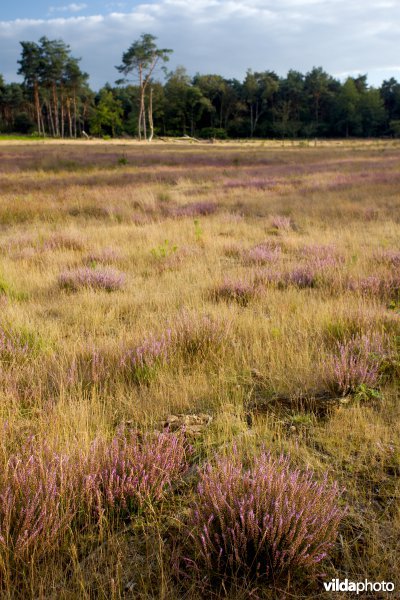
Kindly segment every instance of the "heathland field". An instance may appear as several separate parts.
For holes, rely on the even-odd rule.
[[[224,144],[0,142],[0,597],[10,599],[95,599],[306,598],[349,598],[350,594],[325,592],[323,583],[332,579],[394,583],[399,593],[400,523],[399,486],[400,462],[400,142],[301,144],[260,143]]]

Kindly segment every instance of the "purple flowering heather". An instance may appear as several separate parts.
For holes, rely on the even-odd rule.
[[[254,264],[259,265],[277,262],[281,257],[281,248],[278,246],[272,247],[267,243],[261,243],[248,250],[244,254],[244,261],[249,264]]]
[[[10,457],[0,475],[0,581],[2,568],[19,561],[29,562],[30,558],[34,555],[36,559],[54,548],[54,543],[69,526],[75,514],[75,508],[73,500],[74,478],[74,469],[68,457],[52,452],[48,447],[37,445],[33,438],[21,452]]]
[[[219,206],[216,203],[208,201],[200,201],[193,203],[188,204],[176,208],[172,211],[173,216],[182,217],[189,217],[204,216],[212,214],[216,212]]]
[[[185,354],[186,358],[206,352],[212,349],[217,349],[222,342],[226,333],[226,325],[214,320],[208,316],[197,317],[183,310],[175,319],[173,324],[164,332],[158,335],[149,335],[138,345],[123,350],[120,362],[121,367],[130,369],[140,378],[148,376],[153,368],[160,364],[166,363],[179,353]]]
[[[252,177],[247,179],[233,180],[232,179],[224,181],[223,184],[224,188],[227,189],[248,188],[256,190],[264,190],[273,188],[277,185],[277,181],[272,179]]]
[[[110,247],[105,247],[105,248],[89,253],[84,259],[84,263],[97,263],[108,264],[113,262],[119,259],[120,257],[119,253],[114,249]]]
[[[312,266],[307,265],[303,267],[299,267],[290,272],[284,275],[284,279],[288,285],[290,284],[300,288],[311,288],[316,286],[317,280],[317,274],[315,270]]]
[[[8,573],[18,565],[28,566],[56,549],[62,537],[71,526],[77,529],[87,526],[92,515],[96,518],[111,510],[116,516],[144,506],[147,501],[158,501],[184,473],[188,467],[188,459],[191,450],[183,435],[166,432],[141,435],[135,431],[125,432],[121,430],[110,442],[100,438],[93,443],[89,453],[79,452],[73,455],[63,455],[38,442],[33,438],[18,452],[12,455],[0,471],[0,586],[4,574]]]
[[[364,277],[357,280],[351,280],[349,286],[351,290],[359,292],[363,294],[371,294],[375,296],[379,296],[385,293],[387,286],[387,281],[376,275],[372,275],[370,276]]]
[[[300,257],[304,259],[315,268],[319,270],[336,267],[344,262],[344,258],[338,251],[335,245],[311,245],[307,246],[303,246],[300,250]]]
[[[234,301],[244,306],[256,295],[256,289],[254,284],[249,282],[238,280],[235,281],[226,279],[223,283],[216,287],[213,291],[213,296],[218,300]]]
[[[67,233],[63,232],[55,233],[44,242],[44,248],[50,250],[82,250],[84,247],[84,241],[79,237],[75,234]]]
[[[379,262],[382,262],[387,263],[395,267],[400,267],[400,250],[382,250],[376,257]]]
[[[131,367],[134,369],[150,368],[161,362],[165,362],[168,358],[172,350],[173,345],[172,332],[169,328],[166,332],[158,336],[150,335],[143,340],[140,344],[124,351],[123,351],[120,363],[122,367]]]
[[[115,269],[109,268],[94,269],[86,267],[65,271],[59,275],[59,284],[62,288],[73,291],[77,291],[82,288],[102,289],[110,292],[120,289],[124,286],[126,277],[125,274]]]
[[[83,484],[85,500],[89,507],[96,515],[100,516],[106,511],[128,512],[143,506],[148,501],[154,502],[159,501],[177,480],[181,477],[188,467],[187,459],[190,449],[183,436],[170,433],[156,433],[139,436],[137,432],[132,431],[125,434],[116,435],[109,443],[95,441],[91,449],[87,471]]]
[[[336,392],[344,396],[357,390],[361,385],[365,385],[370,388],[376,388],[379,384],[382,363],[386,354],[384,339],[379,335],[358,335],[352,337],[347,342],[337,344],[337,352],[331,359],[327,366],[327,380]]]
[[[198,491],[188,523],[194,556],[185,560],[186,568],[193,568],[200,574],[226,581],[235,578],[275,580],[292,572],[314,570],[332,549],[344,510],[338,507],[340,493],[337,483],[329,484],[326,477],[319,482],[315,480],[313,472],[308,470],[304,472],[292,469],[288,458],[273,459],[270,454],[262,453],[248,469],[244,469],[238,456],[220,458],[215,465],[207,465],[201,474]]]
[[[396,296],[400,294],[400,278],[398,274],[388,275],[371,275],[366,277],[355,279],[350,279],[348,282],[348,288],[352,291],[354,291],[364,295],[371,295],[380,298],[387,299],[393,296]]]

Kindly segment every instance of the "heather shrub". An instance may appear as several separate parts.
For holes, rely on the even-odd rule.
[[[167,362],[173,351],[174,346],[171,329],[169,329],[157,336],[152,334],[144,338],[142,342],[132,347],[126,347],[121,350],[120,367],[125,373],[134,379],[138,383],[149,381],[155,373],[158,366]]]
[[[292,285],[301,288],[311,288],[316,286],[317,282],[317,273],[315,269],[311,266],[305,266],[296,268],[290,272],[285,274],[283,278],[283,282],[289,285]]]
[[[84,258],[84,262],[91,265],[98,263],[105,264],[109,264],[114,262],[120,258],[119,253],[113,248],[109,247],[105,247],[97,251],[94,251],[90,253]]]
[[[348,287],[350,291],[358,292],[364,294],[371,294],[375,296],[381,296],[385,289],[385,284],[379,276],[372,275],[367,277],[356,279],[349,279],[348,283]]]
[[[78,251],[83,249],[85,244],[81,237],[75,234],[58,232],[51,235],[48,239],[44,241],[44,248],[48,250],[71,250]]]
[[[6,254],[10,254],[14,250],[23,250],[29,248],[34,249],[37,245],[37,236],[27,232],[18,235],[14,235],[0,243],[0,252]]]
[[[214,585],[216,581],[225,584],[236,579],[247,581],[256,580],[274,581],[293,574],[314,571],[328,555],[335,541],[339,524],[344,512],[338,505],[340,494],[338,484],[329,484],[326,477],[321,481],[315,481],[313,471],[302,472],[291,468],[289,459],[282,456],[277,459],[263,452],[248,468],[244,468],[238,456],[219,458],[215,465],[208,464],[201,473],[196,497],[187,523],[191,550],[183,562],[185,568],[193,571],[204,581]]]
[[[149,381],[156,372],[157,368],[167,363],[180,354],[189,359],[199,355],[203,356],[211,351],[216,351],[220,346],[226,334],[226,325],[217,321],[206,315],[200,317],[183,310],[175,319],[168,329],[158,335],[150,334],[139,345],[124,348],[121,353],[120,366],[125,370],[139,383]]]
[[[83,267],[76,269],[65,271],[59,275],[59,284],[61,288],[71,291],[77,291],[82,288],[102,289],[109,292],[121,289],[125,283],[125,274],[115,269],[109,268],[94,269],[89,267]]]
[[[60,551],[60,545],[69,528],[79,531],[85,529],[89,524],[105,515],[123,518],[147,504],[160,501],[187,469],[190,449],[183,436],[167,432],[141,435],[137,432],[120,430],[110,441],[99,438],[93,442],[88,453],[82,451],[69,455],[60,454],[32,438],[20,451],[11,455],[0,472],[0,585],[13,572],[17,573],[56,549]]]
[[[317,269],[322,270],[336,267],[344,262],[344,257],[338,251],[335,245],[309,245],[307,246],[303,246],[300,250],[300,258],[307,261],[312,266]]]
[[[291,285],[300,288],[314,288],[318,283],[320,275],[314,267],[310,265],[306,265],[295,268],[291,271],[284,271],[272,269],[267,267],[258,269],[254,275],[254,284],[267,285],[275,285],[280,289],[284,289]]]
[[[248,188],[258,190],[263,190],[270,189],[276,186],[278,184],[275,180],[263,178],[251,178],[249,179],[236,181],[232,180],[225,181],[223,185],[225,189]]]
[[[217,300],[233,301],[245,307],[256,294],[256,288],[253,283],[239,280],[234,281],[226,279],[223,283],[216,287],[212,292],[212,296]]]
[[[9,569],[23,563],[28,564],[33,559],[38,560],[45,554],[55,549],[55,545],[71,523],[76,513],[76,505],[74,501],[74,466],[68,457],[54,452],[32,439],[20,452],[11,455],[0,473],[0,580]]]
[[[389,249],[387,250],[381,250],[380,252],[376,253],[375,258],[378,262],[385,263],[391,266],[396,267],[400,267],[400,250]]]
[[[381,379],[384,360],[388,355],[385,346],[385,341],[382,336],[375,334],[353,335],[349,340],[341,342],[337,342],[336,352],[327,363],[325,376],[330,387],[337,393],[344,396],[348,394],[356,392],[362,386],[366,386],[373,389],[377,387]]]
[[[127,516],[132,512],[144,507],[146,503],[160,501],[187,469],[190,449],[183,436],[166,432],[140,435],[137,431],[119,432],[111,441],[97,440],[93,443],[89,455],[83,485],[83,493],[89,512],[101,517],[104,513]]]
[[[280,259],[281,255],[281,249],[278,245],[273,248],[268,244],[261,243],[246,251],[243,257],[245,263],[250,264],[262,265],[276,262]]]
[[[348,282],[348,289],[366,296],[372,296],[386,300],[391,299],[397,299],[400,295],[400,278],[397,274],[389,275],[385,274],[383,275],[372,275],[355,279],[350,279]]]
[[[187,204],[183,206],[178,207],[173,210],[173,216],[182,217],[189,217],[206,216],[215,213],[219,207],[216,203],[208,201],[199,201],[193,203]]]

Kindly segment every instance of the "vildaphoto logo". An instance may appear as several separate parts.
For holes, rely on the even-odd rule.
[[[346,578],[345,580],[333,579],[331,581],[323,583],[324,587],[327,592],[356,592],[356,594],[367,592],[393,592],[395,588],[394,583],[382,581],[380,582],[371,582],[366,579],[366,580],[358,582],[351,581]]]

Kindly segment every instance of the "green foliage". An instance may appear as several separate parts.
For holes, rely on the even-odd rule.
[[[121,65],[117,67],[118,71],[126,76],[139,69],[145,70],[149,68],[155,59],[159,58],[164,61],[168,61],[168,55],[173,51],[169,49],[158,49],[155,42],[157,38],[150,34],[146,33],[141,35],[140,39],[132,43],[128,50],[123,53]]]
[[[343,85],[336,98],[336,107],[338,122],[338,126],[342,134],[347,136],[352,135],[360,135],[362,131],[362,124],[360,110],[360,94],[355,83],[354,79],[349,77]]]
[[[211,127],[207,127],[200,130],[199,135],[201,138],[210,139],[214,138],[217,139],[227,139],[228,137],[226,129],[220,128]]]
[[[165,84],[156,81],[157,69],[169,60],[172,49],[158,47],[155,36],[145,32],[123,53],[120,65],[116,67],[123,78],[117,81],[117,87],[105,86],[96,97],[87,85],[88,75],[80,70],[79,59],[72,57],[70,46],[60,39],[51,40],[44,36],[37,42],[22,40],[18,74],[23,77],[23,83],[6,83],[0,75],[0,128],[2,132],[36,133],[40,136],[79,137],[90,130],[96,136],[114,136],[126,133],[141,138],[152,134],[222,139],[256,137],[304,138],[350,136],[365,137],[389,135],[400,138],[400,83],[393,78],[383,82],[380,88],[369,86],[366,75],[348,77],[343,84],[319,67],[315,67],[305,74],[291,69],[284,78],[271,71],[253,72],[250,68],[242,82],[213,74],[199,74],[191,78],[182,66],[167,74]],[[135,84],[126,84],[133,79]]]
[[[400,312],[400,301],[396,300],[391,300],[388,305],[388,309],[393,310],[397,312]]]
[[[356,391],[354,396],[355,400],[362,401],[366,401],[375,399],[379,400],[381,399],[381,395],[380,391],[369,387],[365,384],[361,384]]]
[[[168,125],[168,132],[173,135],[184,135],[189,132],[191,136],[195,136],[196,125],[202,116],[206,111],[211,112],[212,106],[210,100],[206,98],[200,88],[192,83],[186,71],[183,67],[178,67],[174,72],[170,73],[166,84],[164,87],[164,113],[166,117]]]
[[[107,134],[111,131],[112,137],[115,137],[116,133],[122,129],[122,118],[123,112],[121,102],[115,98],[111,90],[103,89],[100,94],[99,102],[92,114],[90,121],[90,130],[92,134],[101,136]]]
[[[79,60],[71,56],[70,47],[61,40],[50,40],[44,35],[38,43],[26,41],[21,42],[22,51],[20,60],[18,74],[23,76],[25,85],[12,84],[8,86],[19,86],[14,92],[22,94],[23,98],[20,102],[14,100],[13,107],[19,106],[19,112],[25,112],[27,98],[31,102],[32,108],[31,113],[35,115],[35,124],[38,135],[44,135],[48,133],[55,137],[64,137],[67,130],[69,137],[78,136],[79,112],[87,112],[86,103],[91,94],[87,87],[88,75],[79,69]],[[15,117],[11,111],[10,126],[12,131],[26,132],[27,126],[26,120],[21,124],[15,123]],[[83,104],[81,95],[85,96]]]
[[[305,428],[311,427],[314,425],[316,420],[314,415],[309,413],[295,413],[290,416],[288,420],[289,424],[294,427]]]
[[[14,121],[14,126],[16,130],[22,133],[27,134],[33,133],[35,125],[30,116],[25,112],[16,114]]]
[[[389,123],[389,128],[392,135],[397,138],[400,138],[400,119],[394,119],[396,120],[391,120]]]
[[[194,221],[195,237],[197,242],[200,242],[202,239],[203,231],[201,227],[200,223],[198,219],[195,219]]]
[[[168,239],[166,239],[163,243],[156,247],[152,249],[151,248],[151,253],[154,258],[159,259],[164,259],[173,254],[177,251],[177,245],[173,244],[172,246]]]
[[[142,134],[146,137],[147,120],[152,137],[154,132],[153,119],[153,96],[152,77],[157,66],[161,62],[167,62],[172,49],[159,49],[155,43],[157,38],[150,34],[146,33],[141,35],[140,39],[131,44],[128,50],[122,55],[122,64],[116,67],[118,71],[124,75],[125,79],[120,80],[116,83],[123,83],[128,75],[137,74],[139,81],[139,105],[137,129],[139,139],[142,139]],[[148,105],[146,108],[146,92],[149,91]]]
[[[385,121],[385,115],[384,104],[378,89],[371,88],[362,94],[360,100],[360,108],[362,123],[362,129],[365,136],[369,137],[378,135]]]
[[[4,295],[13,300],[22,301],[27,299],[27,294],[16,290],[14,288],[0,272],[0,296]]]

